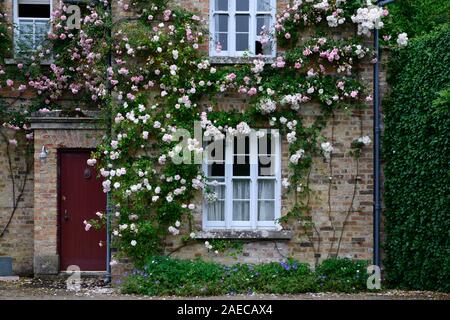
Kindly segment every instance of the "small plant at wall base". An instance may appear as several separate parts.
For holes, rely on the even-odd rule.
[[[233,66],[212,66],[210,60],[200,49],[208,37],[208,31],[203,29],[205,23],[194,13],[168,5],[167,1],[138,1],[133,8],[140,14],[137,21],[122,20],[113,24],[107,0],[90,7],[78,31],[64,28],[67,7],[63,6],[54,12],[53,28],[48,40],[54,49],[54,62],[48,70],[41,69],[39,61],[52,53],[47,49],[39,52],[29,61],[10,67],[0,66],[0,85],[19,97],[27,90],[33,90],[37,97],[32,105],[10,104],[4,120],[5,125],[25,129],[26,116],[33,111],[44,113],[60,108],[59,101],[64,95],[71,94],[102,109],[106,115],[107,124],[112,126],[112,134],[107,136],[87,164],[98,166],[105,191],[109,193],[115,206],[110,215],[115,219],[112,234],[115,246],[141,268],[149,256],[164,254],[167,237],[185,234],[185,243],[196,242],[192,220],[193,212],[198,208],[193,199],[206,188],[206,180],[198,164],[176,164],[171,161],[179,152],[176,134],[181,128],[193,134],[194,123],[199,120],[204,131],[217,140],[227,133],[237,136],[249,133],[251,122],[278,130],[289,145],[289,172],[283,172],[283,186],[294,198],[294,207],[279,221],[286,228],[300,220],[306,236],[313,243],[314,233],[320,238],[320,233],[312,216],[308,218],[310,197],[309,180],[313,157],[320,156],[332,160],[333,142],[320,135],[337,110],[359,110],[372,99],[358,75],[358,62],[373,58],[371,51],[364,45],[366,36],[375,28],[380,28],[388,12],[368,2],[356,1],[313,1],[303,4],[297,2],[279,14],[269,37],[277,37],[280,44],[286,47],[286,52],[270,63],[258,57],[248,58],[248,64]],[[306,26],[334,29],[347,24],[357,27],[358,37],[336,40],[326,35],[318,34],[301,43],[296,32]],[[225,93],[237,94],[249,100],[246,110],[220,111],[216,102]],[[304,125],[299,112],[303,105],[313,102],[319,105],[320,114],[311,126]],[[195,139],[190,140],[189,149],[193,155],[203,153],[202,142]],[[355,161],[364,143],[347,147],[355,150]],[[84,221],[87,231],[101,221]],[[339,244],[334,252],[334,243],[329,250],[339,256]],[[111,54],[114,62],[110,67],[107,62]],[[124,3],[118,2],[124,10],[130,9]],[[352,202],[346,215],[354,211]],[[320,240],[314,250],[320,251]]]

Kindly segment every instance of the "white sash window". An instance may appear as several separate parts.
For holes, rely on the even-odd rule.
[[[272,229],[276,227],[276,220],[280,217],[281,205],[281,153],[280,138],[277,131],[265,129],[261,129],[243,137],[228,137],[224,140],[210,143],[205,148],[207,155],[203,167],[209,191],[205,193],[204,201],[203,228],[208,229]]]
[[[52,7],[51,0],[14,0],[14,21],[16,26],[15,33],[15,52],[20,53],[34,51],[40,47],[46,39],[50,28],[50,20]]]
[[[244,56],[246,53],[253,56],[257,55],[270,56],[275,56],[275,45],[273,39],[269,39],[269,32],[272,31],[275,20],[276,8],[276,0],[210,0],[210,56],[224,56],[237,57]]]

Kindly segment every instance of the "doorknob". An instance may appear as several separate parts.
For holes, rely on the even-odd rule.
[[[69,220],[69,216],[67,210],[64,210],[64,217],[63,217],[65,221],[68,221]]]

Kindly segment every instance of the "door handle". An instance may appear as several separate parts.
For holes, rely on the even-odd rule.
[[[63,217],[65,221],[68,221],[69,220],[69,216],[67,210],[64,210],[64,216]]]

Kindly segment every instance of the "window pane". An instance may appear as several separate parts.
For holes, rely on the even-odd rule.
[[[249,154],[250,152],[250,141],[249,136],[237,136],[239,137],[234,137],[234,154]]]
[[[260,155],[258,158],[258,175],[261,176],[274,176],[275,174],[275,164],[277,160],[275,155]]]
[[[226,11],[228,11],[228,0],[215,0],[215,10]]]
[[[234,156],[233,169],[233,176],[249,176],[250,174],[250,156],[238,155]]]
[[[239,201],[233,200],[233,220],[242,221],[249,221],[250,217],[250,200],[244,201]],[[233,199],[250,199],[250,180],[233,180]]]
[[[228,15],[224,14],[217,14],[219,15],[215,15],[215,31],[218,32],[227,32],[228,30]]]
[[[250,219],[250,205],[249,201],[234,201],[233,204],[233,220],[236,221],[249,221]]]
[[[216,33],[216,44],[220,43],[221,47],[222,50],[227,51],[228,49],[228,34],[226,33]]]
[[[236,32],[244,32],[248,33],[249,31],[249,15],[236,15]]]
[[[275,199],[275,180],[259,180],[258,183],[258,199],[262,199],[267,200]]]
[[[249,47],[248,42],[249,44],[249,38],[248,34],[237,34],[236,37],[236,51],[248,51]]]
[[[20,33],[23,34],[32,34],[33,32],[33,23],[31,22],[19,21],[19,26],[18,28]]]
[[[48,33],[49,31],[49,24],[46,22],[36,22],[35,29],[36,34],[44,35]]]
[[[24,18],[24,17],[31,18],[50,18],[50,5],[34,4],[19,4],[18,12],[18,16]]]
[[[224,221],[225,219],[225,213],[224,208],[225,202],[223,201],[218,200],[214,202],[208,202],[207,205],[207,217],[208,221]]]
[[[271,0],[257,0],[257,11],[271,11],[271,6],[270,4]]]
[[[224,183],[224,179],[208,179],[208,188],[210,192],[204,195],[204,200],[206,204],[207,216],[208,221],[224,221],[225,216],[225,212],[224,208],[225,204],[225,195],[226,185],[217,185],[213,184],[213,180]]]
[[[236,0],[236,11],[249,11],[249,0]]]
[[[272,141],[272,136],[270,132],[271,131],[266,131],[264,135],[263,136],[258,138],[258,154],[272,154],[274,148]]]
[[[261,221],[273,221],[274,219],[274,201],[258,201],[258,220]]]
[[[272,53],[272,42],[270,41],[264,44],[259,41],[255,41],[255,54],[257,55],[261,54],[262,55],[271,55]]]
[[[209,183],[208,181],[208,186],[209,192],[205,194],[206,201],[211,202],[215,202],[212,200],[225,200],[225,192],[226,186],[223,184],[213,185],[212,182],[211,178]]]
[[[208,176],[211,177],[223,177],[225,174],[225,164],[223,163],[213,163],[209,165],[208,166]]]
[[[246,199],[250,199],[250,180],[241,180],[237,179],[239,180],[233,180],[233,199],[237,199],[239,200]]]
[[[260,35],[263,30],[263,26],[264,26],[266,31],[270,30],[271,26],[271,16],[269,15],[258,15],[257,18],[257,25],[256,34],[259,35]]]

